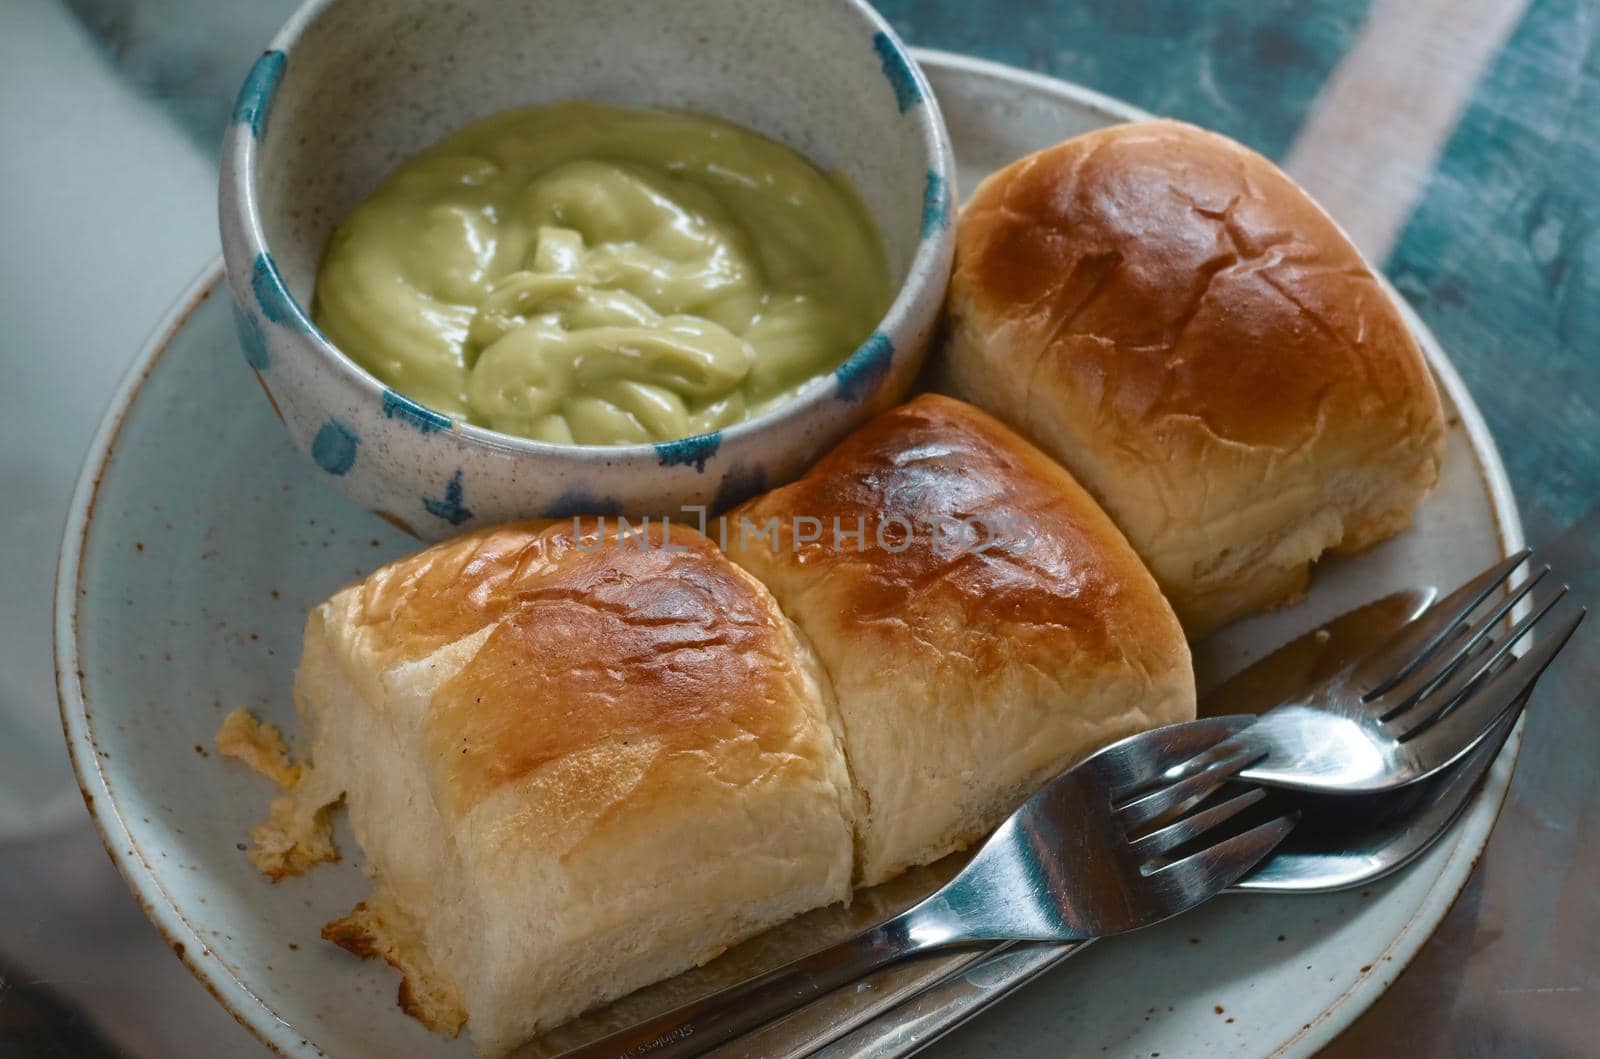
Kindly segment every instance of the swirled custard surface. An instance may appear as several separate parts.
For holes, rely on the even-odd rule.
[[[669,440],[728,425],[761,413],[836,367],[868,336],[890,301],[888,270],[877,233],[853,190],[785,145],[727,122],[692,114],[569,102],[501,113],[471,125],[404,163],[340,224],[331,239],[317,280],[314,320],[338,347],[396,391],[441,411],[499,431],[552,442],[604,445]]]

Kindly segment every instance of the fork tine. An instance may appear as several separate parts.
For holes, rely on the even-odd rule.
[[[1459,626],[1466,641],[1458,645],[1452,644],[1450,650],[1435,650],[1426,662],[1416,667],[1412,676],[1399,684],[1376,703],[1382,710],[1378,720],[1388,721],[1409,709],[1438,688],[1454,674],[1462,661],[1469,658],[1478,646],[1513,608],[1517,606],[1550,571],[1550,566],[1546,565],[1527,578],[1486,617],[1472,624]],[[1391,694],[1398,700],[1390,705]]]
[[[1587,613],[1582,608],[1536,644],[1528,652],[1491,677],[1464,703],[1436,724],[1406,742],[1405,747],[1425,769],[1447,764],[1471,750],[1491,730],[1498,719],[1525,700],[1524,695],[1563,648]]]
[[[1482,650],[1465,657],[1444,676],[1443,684],[1418,707],[1399,719],[1388,724],[1388,731],[1398,739],[1404,740],[1442,718],[1468,696],[1482,678],[1490,673],[1514,646],[1566,596],[1568,586],[1562,586],[1552,597],[1517,623],[1501,642],[1490,641]]]
[[[1412,673],[1464,619],[1527,559],[1532,550],[1524,548],[1484,572],[1437,603],[1390,642],[1362,661],[1362,672],[1386,674],[1363,697],[1365,701],[1371,701],[1394,687]]]
[[[1159,855],[1197,839],[1213,828],[1225,822],[1267,796],[1266,789],[1255,787],[1209,808],[1201,810],[1143,836],[1132,842],[1131,846],[1135,853],[1147,861]]]
[[[1189,774],[1216,759],[1218,750],[1230,754],[1229,740],[1251,725],[1256,718],[1236,715],[1203,718],[1162,728],[1158,739],[1138,733],[1103,749],[1098,755],[1106,785],[1116,801],[1124,801]]]
[[[1239,745],[1229,753],[1204,768],[1177,781],[1113,807],[1123,826],[1131,832],[1207,795],[1240,772],[1266,755],[1264,750],[1248,745]]]
[[[1154,780],[1127,790],[1114,792],[1119,796],[1119,802],[1129,801],[1162,787],[1198,774],[1211,767],[1229,761],[1238,751],[1238,746],[1230,739],[1225,739],[1214,746],[1165,769]]]
[[[1222,840],[1213,845],[1167,864],[1144,871],[1146,877],[1171,888],[1190,893],[1210,891],[1217,892],[1236,881],[1263,859],[1289,834],[1298,818],[1298,812],[1278,817]]]

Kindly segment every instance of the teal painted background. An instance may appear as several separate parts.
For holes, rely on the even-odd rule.
[[[1568,0],[1538,0],[1485,74],[1418,207],[1384,267],[1432,328],[1466,379],[1501,447],[1532,543],[1547,542],[1600,504],[1600,33],[1593,6]]]
[[[1228,133],[1273,156],[1281,155],[1300,126],[1303,115],[1360,24],[1368,6],[1358,0],[1273,0],[1255,3],[1169,0],[1087,3],[1064,0],[1020,0],[1004,3],[921,2],[894,0],[876,5],[909,43],[977,55],[1079,82],[1157,113],[1183,119]]]

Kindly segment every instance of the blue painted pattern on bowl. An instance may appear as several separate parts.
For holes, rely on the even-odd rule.
[[[694,5],[621,0],[467,0],[446,6],[424,0],[313,0],[298,11],[246,76],[224,146],[219,201],[224,253],[243,353],[297,446],[345,493],[420,537],[437,539],[474,524],[589,510],[677,516],[685,505],[716,508],[792,479],[856,425],[903,397],[917,372],[936,321],[951,263],[955,171],[946,130],[928,83],[887,25],[861,0],[708,0]],[[786,142],[855,185],[883,237],[898,295],[876,330],[845,362],[782,407],[716,432],[653,445],[592,447],[531,442],[458,421],[382,384],[327,342],[307,313],[322,251],[333,228],[398,162],[472,120],[497,110],[573,97],[691,109],[724,117]]]

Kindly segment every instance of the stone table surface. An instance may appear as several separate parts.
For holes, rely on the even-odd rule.
[[[1465,377],[1505,457],[1528,535],[1588,602],[1600,601],[1600,35],[1600,0],[886,0],[878,6],[910,43],[975,54],[1071,79],[1154,111],[1221,129],[1279,160],[1329,207],[1428,321]],[[291,0],[7,0],[0,8],[0,242],[0,496],[0,766],[0,1057],[266,1055],[174,960],[121,885],[80,805],[59,736],[50,663],[50,600],[60,529],[76,468],[117,378],[168,304],[216,251],[213,162],[233,93],[250,62],[294,5]],[[1600,1051],[1600,819],[1592,793],[1600,760],[1600,623],[1591,621],[1541,686],[1506,809],[1478,868],[1436,935],[1381,1000],[1325,1051],[1328,1056],[1586,1056]]]

